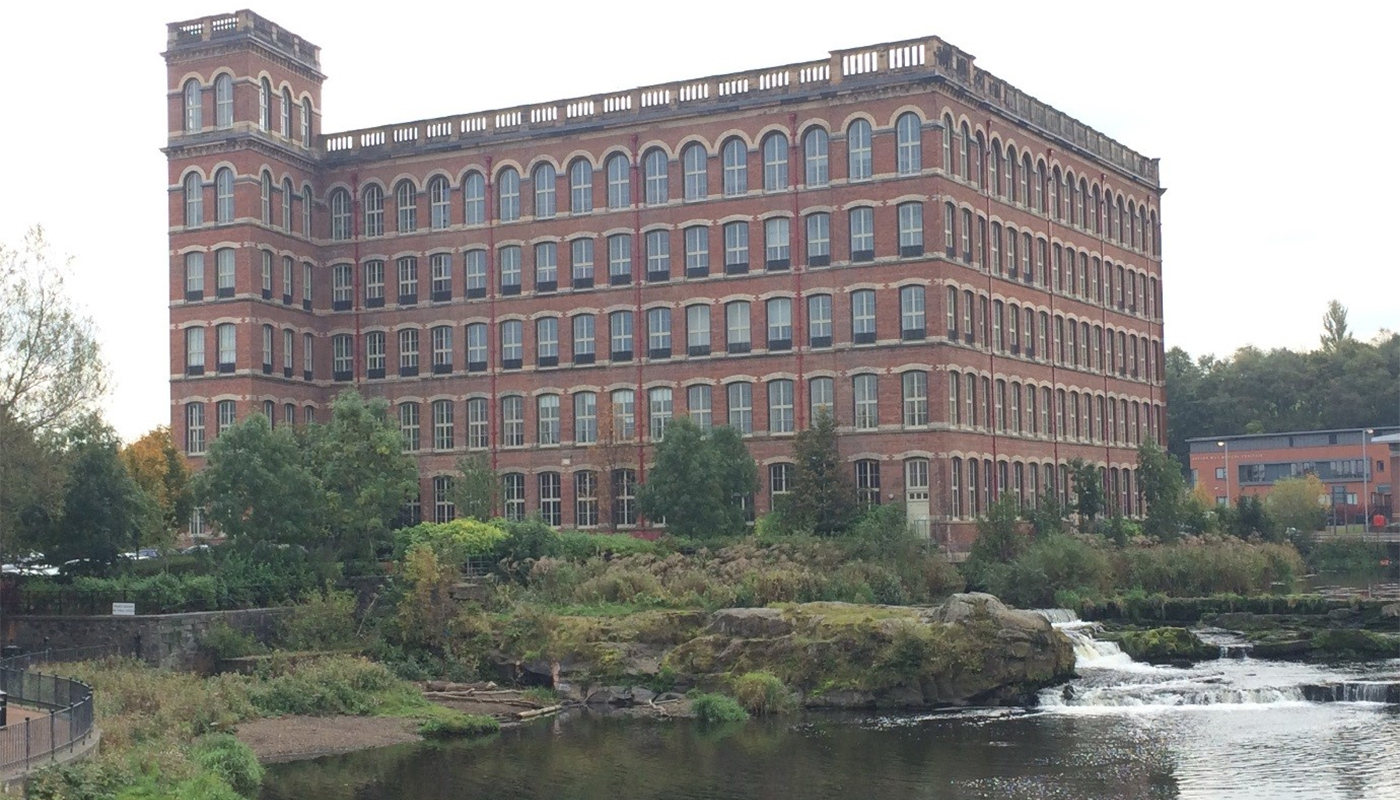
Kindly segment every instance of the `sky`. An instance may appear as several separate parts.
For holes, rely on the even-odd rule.
[[[600,93],[675,80],[824,58],[828,51],[933,34],[976,56],[979,66],[1147,156],[1161,158],[1166,345],[1225,356],[1240,346],[1314,348],[1328,299],[1341,300],[1359,339],[1400,327],[1400,275],[1393,246],[1400,170],[1389,141],[1395,120],[1397,6],[1388,3],[1102,2],[913,3],[908,0],[666,3],[662,2],[392,3],[264,1],[251,9],[323,48],[323,131],[329,132]],[[72,257],[72,293],[96,323],[116,384],[104,411],[124,439],[169,422],[167,174],[161,149],[166,137],[166,23],[236,10],[208,2],[95,3],[84,7],[21,0],[7,8],[0,34],[6,117],[0,128],[0,242],[17,247],[30,225],[43,225],[55,250]]]

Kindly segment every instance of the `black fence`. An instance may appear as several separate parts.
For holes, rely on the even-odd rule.
[[[91,687],[79,681],[40,672],[37,668],[45,665],[109,657],[121,654],[112,647],[90,647],[59,651],[48,651],[16,656],[0,661],[0,690],[7,694],[7,724],[0,728],[0,775],[8,775],[25,770],[44,761],[55,760],[82,745],[93,732],[94,720],[93,694]]]

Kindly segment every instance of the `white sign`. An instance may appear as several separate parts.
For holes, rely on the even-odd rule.
[[[116,616],[135,616],[135,603],[126,603],[114,602],[112,605],[112,614]]]

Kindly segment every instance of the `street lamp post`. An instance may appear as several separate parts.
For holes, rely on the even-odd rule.
[[[1225,483],[1226,492],[1225,496],[1227,509],[1231,504],[1231,490],[1229,460],[1229,449],[1228,440],[1222,440],[1217,442],[1217,447],[1224,447],[1224,461]]]

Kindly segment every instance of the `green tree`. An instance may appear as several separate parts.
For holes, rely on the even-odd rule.
[[[1024,531],[1020,520],[1018,503],[1014,493],[1005,492],[989,506],[986,515],[976,520],[978,534],[971,547],[967,561],[963,564],[963,572],[970,584],[983,588],[999,584],[999,578],[1007,573],[1010,563],[1023,554],[1031,541]]]
[[[1347,309],[1338,300],[1334,299],[1329,302],[1327,310],[1323,318],[1323,333],[1320,339],[1321,346],[1324,352],[1332,353],[1339,349],[1352,339],[1347,320],[1348,314]]]
[[[58,521],[46,528],[42,543],[45,552],[52,564],[82,558],[110,564],[123,552],[138,549],[142,532],[158,524],[159,508],[129,474],[119,456],[119,441],[114,431],[95,416],[89,416],[68,433],[64,456],[69,464]]]
[[[828,409],[821,408],[809,428],[798,433],[794,440],[794,466],[790,492],[783,497],[783,506],[780,510],[785,525],[793,530],[809,531],[820,536],[832,536],[847,532],[859,517],[857,497],[845,463],[840,454],[837,443],[835,421]]]
[[[679,536],[698,537],[733,535],[743,532],[746,520],[744,504],[757,489],[757,467],[742,440],[732,428],[722,427],[707,434],[689,419],[681,418],[669,423],[664,439],[656,446],[654,464],[647,473],[647,479],[637,492],[638,508],[648,519],[665,520],[669,531]]]
[[[264,414],[253,414],[218,436],[209,447],[204,470],[196,475],[192,486],[197,503],[208,508],[210,520],[228,537],[288,544],[320,545],[325,543],[328,523],[325,490],[307,465],[302,442],[287,428],[272,429]]]
[[[457,473],[453,478],[452,495],[457,517],[472,519],[484,522],[491,520],[495,515],[500,488],[500,478],[490,465],[489,459],[485,454],[475,453],[461,457],[456,463]]]
[[[403,452],[402,438],[396,424],[391,424],[388,417],[388,403],[380,398],[367,402],[354,390],[346,390],[335,399],[328,422],[311,426],[307,432],[311,470],[324,496],[324,523],[328,528],[336,551],[342,556],[372,558],[377,547],[387,543],[390,530],[406,503],[419,493],[417,466],[414,459]]]
[[[1038,539],[1066,532],[1066,508],[1061,504],[1053,491],[1047,490],[1037,501],[1034,507],[1027,510],[1025,514],[1035,536]]]
[[[1321,480],[1315,475],[1310,474],[1303,477],[1286,479],[1274,482],[1267,499],[1267,509],[1277,526],[1284,529],[1294,529],[1301,533],[1309,534],[1321,530],[1327,521],[1325,507],[1326,489]]]
[[[1154,442],[1146,440],[1138,448],[1138,483],[1148,505],[1147,517],[1144,521],[1144,532],[1163,540],[1170,541],[1179,537],[1179,529],[1182,522],[1183,506],[1186,494],[1185,481],[1180,467],[1171,456],[1164,451]]]
[[[0,556],[6,556],[22,545],[40,546],[38,542],[49,525],[60,516],[67,468],[60,451],[50,436],[41,436],[29,425],[18,419],[4,407],[0,405]]]
[[[646,517],[656,520],[665,519],[669,531],[680,536],[695,537],[719,535],[734,532],[727,514],[728,501],[719,477],[714,444],[695,423],[686,418],[679,418],[668,424],[664,439],[655,447],[654,463],[637,495],[638,507]]]
[[[129,474],[156,504],[159,511],[159,524],[143,534],[141,544],[154,547],[167,546],[173,543],[180,528],[189,517],[194,505],[189,486],[190,474],[184,455],[174,445],[169,428],[162,426],[154,429],[120,450],[120,456]]]
[[[1105,496],[1100,476],[1099,468],[1081,458],[1077,457],[1069,463],[1071,486],[1076,496],[1074,508],[1086,524],[1104,512]]]

